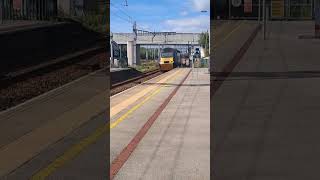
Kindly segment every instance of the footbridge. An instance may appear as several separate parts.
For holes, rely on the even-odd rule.
[[[128,65],[132,66],[140,64],[140,47],[143,47],[147,49],[152,49],[153,51],[157,49],[157,53],[159,53],[163,47],[170,47],[179,49],[185,51],[191,50],[192,52],[194,48],[200,48],[199,40],[200,38],[200,33],[179,33],[171,32],[153,33],[147,32],[149,33],[141,33],[137,34],[131,33],[112,33],[111,40],[115,42],[120,50],[120,55],[121,57],[121,52],[126,45],[126,50],[128,61]]]

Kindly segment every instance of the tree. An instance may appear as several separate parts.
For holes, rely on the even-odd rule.
[[[209,54],[209,33],[207,32],[203,32],[200,34],[199,41],[200,46],[204,48],[205,50],[205,56],[208,56]]]

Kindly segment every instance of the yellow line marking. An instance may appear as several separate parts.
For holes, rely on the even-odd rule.
[[[17,139],[4,146],[0,150],[0,177],[4,176],[15,170],[25,163],[56,142],[60,139],[71,133],[74,129],[79,127],[89,121],[92,116],[100,113],[106,109],[107,96],[107,92],[104,91],[99,93],[93,97],[82,103],[81,103],[76,107],[59,115],[58,117],[54,118],[29,132]]]
[[[240,27],[243,23],[245,21],[240,21],[236,27],[237,28],[234,28],[230,33],[229,32],[225,38],[217,43],[215,43],[217,44],[212,47],[215,48],[219,46],[221,45],[219,44],[223,44],[226,40],[230,38],[233,33],[240,28]]]
[[[182,70],[177,70],[177,71],[169,75],[168,76],[161,79],[153,85],[151,85],[137,93],[130,97],[131,98],[126,99],[118,104],[110,108],[110,118],[117,114],[126,108],[130,105],[137,101],[139,99],[144,96],[148,93],[155,89],[155,88],[159,86],[157,85],[165,82],[172,77],[173,77],[181,71]]]
[[[108,129],[111,129],[115,127],[127,117],[139,108],[149,100],[153,97],[160,92],[160,90],[166,85],[162,85],[151,94],[146,97],[143,101],[136,105],[119,118],[113,123],[112,124],[108,123],[97,129],[90,135],[76,144],[66,151],[61,156],[56,159],[45,168],[39,171],[31,177],[31,180],[44,180],[59,168],[60,168],[69,161],[73,159],[85,149],[85,148],[94,143],[104,134],[107,133]],[[177,76],[169,76],[171,77],[166,80],[169,81],[173,79],[173,78],[177,78]],[[179,74],[183,71],[179,70],[178,73],[173,73],[175,74]]]
[[[111,124],[110,125],[110,129],[113,129],[115,127],[126,118],[132,113],[139,108],[144,104],[151,98],[155,96],[155,95],[159,93],[162,88],[166,86],[164,85],[161,86],[157,89],[150,95],[149,95],[141,102],[133,107],[123,115],[114,122]],[[182,71],[180,70],[177,74],[177,76],[172,76],[166,81],[169,81],[173,79],[176,79],[177,78],[179,74],[181,74]]]
[[[111,124],[110,125],[110,129],[113,129],[115,127],[126,118],[132,113],[142,106],[144,104],[150,99],[155,96],[155,95],[159,93],[163,86],[161,87],[154,92],[143,100],[143,101],[136,105],[128,111],[114,122]]]
[[[31,180],[43,180],[59,168],[63,166],[67,161],[69,161],[74,158],[79,154],[88,146],[91,144],[95,143],[99,138],[100,137],[107,132],[108,128],[108,126],[104,125],[106,126],[101,127],[96,130],[89,136],[82,140],[77,144],[72,147],[68,150],[61,156],[56,159],[49,165],[44,169],[43,169],[37,173],[33,176],[32,176]]]

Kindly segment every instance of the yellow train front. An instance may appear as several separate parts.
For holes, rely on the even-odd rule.
[[[161,52],[161,56],[159,64],[161,72],[162,71],[167,71],[171,70],[176,67],[180,65],[180,53],[177,49],[169,48],[164,48]]]

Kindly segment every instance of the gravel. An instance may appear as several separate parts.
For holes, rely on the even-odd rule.
[[[111,89],[110,96],[112,96],[121,92],[132,87],[142,83],[162,74],[162,72],[159,72],[152,74],[148,76],[144,77],[133,82],[128,83]]]
[[[26,101],[58,87],[75,80],[94,71],[93,69],[88,68],[84,68],[84,66],[80,66],[76,64],[73,64],[57,70],[47,73],[33,77],[27,79],[23,81],[15,83],[7,87],[0,90],[0,111],[2,111],[17,105]],[[99,68],[103,68],[106,64],[102,64]]]

